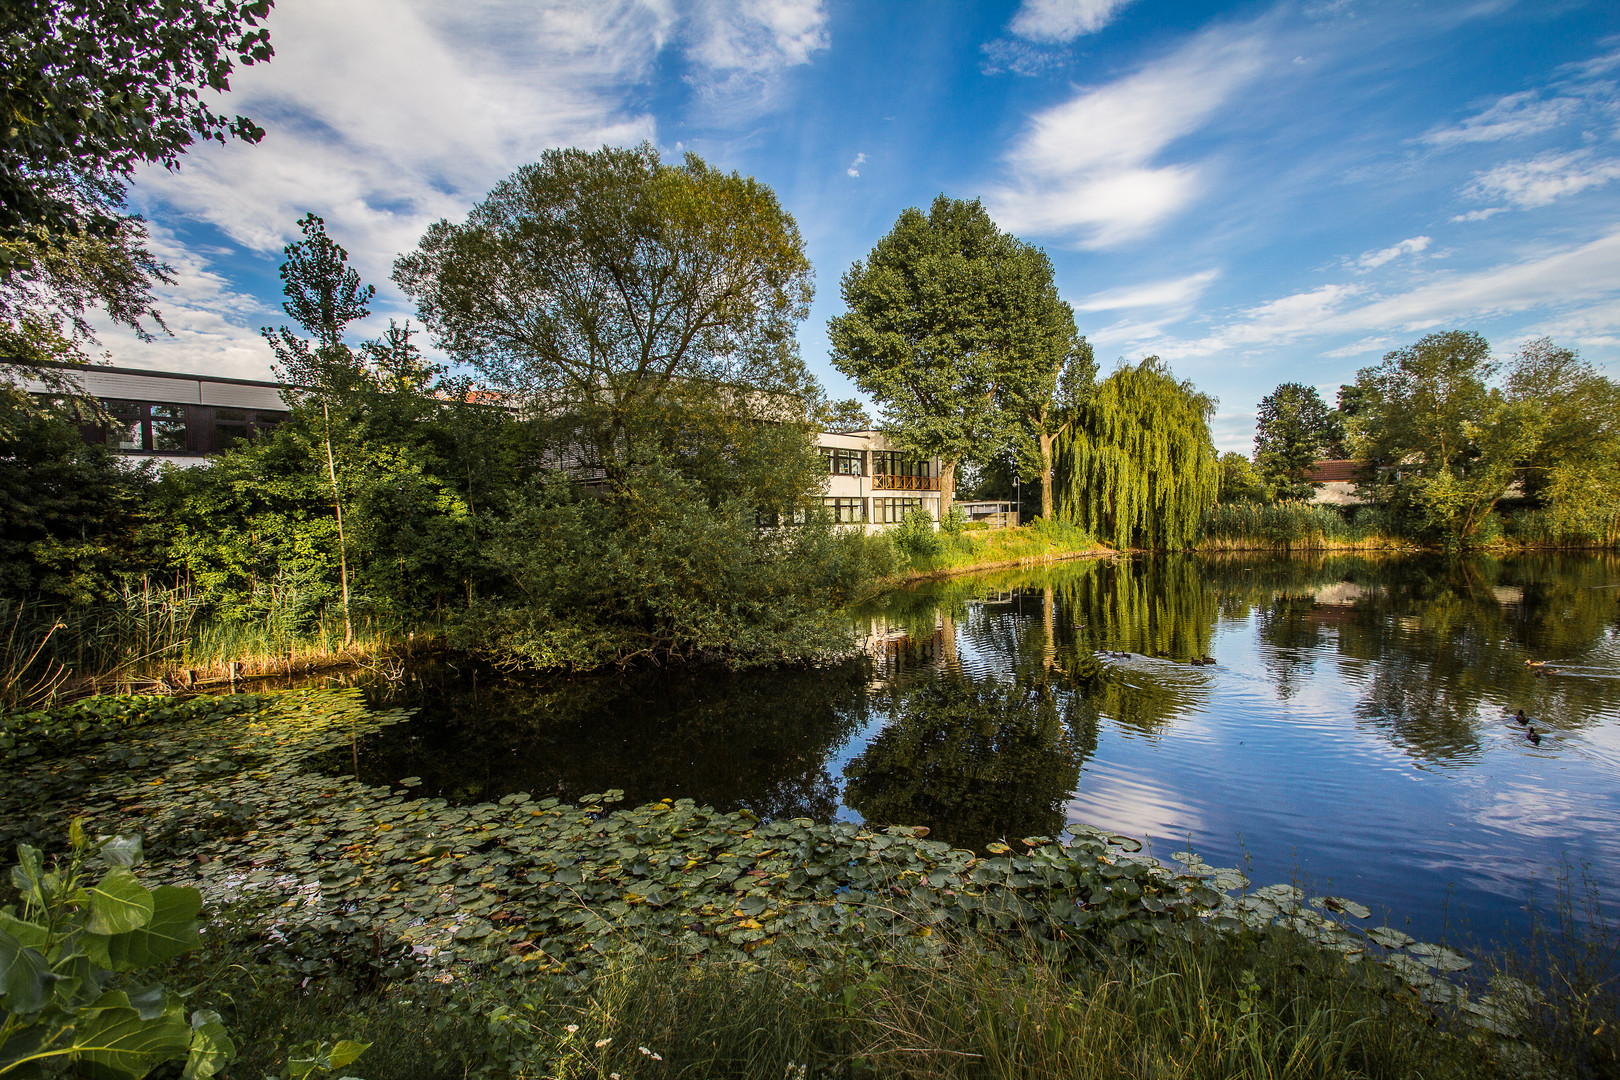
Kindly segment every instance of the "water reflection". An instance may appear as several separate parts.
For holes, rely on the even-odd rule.
[[[481,679],[447,665],[417,671],[413,685],[378,697],[417,708],[417,719],[362,741],[359,751],[361,779],[380,784],[420,776],[419,792],[461,802],[491,799],[516,791],[571,799],[610,788],[624,789],[631,804],[667,798],[686,798],[728,809],[745,807],[763,816],[834,817],[839,806],[839,788],[827,764],[864,715],[870,667],[862,661],[809,670],[674,673],[660,670],[533,682]],[[334,771],[346,771],[350,755],[340,754],[325,764]]]
[[[1056,836],[1067,824],[1064,803],[1077,786],[1084,761],[1096,750],[1096,717],[1076,714],[1073,695],[1056,691],[1044,681],[1007,686],[990,679],[977,680],[952,671],[892,697],[890,721],[845,768],[844,802],[872,824],[928,824],[937,840],[980,851],[991,841],[1035,835]]]

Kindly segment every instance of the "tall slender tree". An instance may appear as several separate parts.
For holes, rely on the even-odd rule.
[[[1218,491],[1219,471],[1208,423],[1217,402],[1187,381],[1179,381],[1158,357],[1148,357],[1135,366],[1123,366],[1100,384],[1058,443],[1056,484],[1062,517],[1090,529],[1097,537],[1118,547],[1181,548],[1191,544]]]
[[[1282,500],[1309,500],[1315,490],[1308,478],[1311,469],[1333,437],[1333,426],[1329,410],[1315,387],[1293,382],[1282,383],[1260,401],[1258,411],[1254,461],[1258,473]]]
[[[1051,436],[1061,429],[1058,377],[1068,364],[1074,386],[1086,381],[1088,356],[1074,326],[1071,308],[1056,295],[1050,262],[1043,252],[999,230],[979,201],[962,201],[939,195],[926,214],[915,208],[906,209],[865,260],[856,262],[842,278],[842,296],[849,310],[828,323],[833,363],[881,407],[884,425],[905,451],[942,460],[942,510],[950,504],[956,465],[966,460],[985,460],[1027,438],[1049,453]]]
[[[340,579],[346,645],[353,640],[348,558],[343,509],[344,500],[333,447],[331,408],[333,395],[354,387],[363,377],[364,365],[343,340],[348,324],[367,317],[375,287],[361,284],[358,272],[348,266],[348,253],[325,233],[324,220],[310,212],[298,221],[305,239],[286,245],[280,273],[283,281],[284,311],[313,338],[313,344],[285,327],[261,330],[276,356],[275,373],[294,398],[311,397],[321,405],[323,438],[338,537]]]

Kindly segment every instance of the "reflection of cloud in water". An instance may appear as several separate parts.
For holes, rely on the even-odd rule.
[[[1066,804],[1068,822],[1088,824],[1134,837],[1196,835],[1202,831],[1204,822],[1200,811],[1150,779],[1093,761],[1082,776],[1080,789]]]

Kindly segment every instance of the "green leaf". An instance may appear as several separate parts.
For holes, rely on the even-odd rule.
[[[236,1049],[225,1028],[218,1013],[210,1011],[198,1011],[193,1013],[191,1020],[192,1029],[189,1055],[181,1080],[206,1080],[214,1075],[234,1058]]]
[[[10,934],[0,931],[0,992],[5,995],[10,1011],[18,1013],[32,1013],[40,1010],[48,998],[48,990],[59,977],[51,972],[44,956],[35,949],[23,946]]]
[[[36,849],[24,844],[19,844],[17,849],[18,853],[18,864],[12,868],[12,880],[15,887],[27,903],[43,906],[45,902],[43,887],[44,876],[41,853]]]
[[[43,948],[49,940],[49,932],[46,927],[18,919],[6,912],[0,912],[0,933],[10,934],[20,945],[37,949]]]
[[[142,861],[144,856],[142,836],[136,835],[130,836],[116,835],[104,842],[100,850],[101,857],[110,866],[128,868]]]
[[[111,871],[89,890],[91,906],[86,926],[93,933],[118,934],[128,932],[144,925],[151,919],[154,911],[154,900],[151,892],[141,885],[130,870],[120,867]]]
[[[154,965],[189,951],[199,944],[197,921],[202,901],[201,893],[197,889],[160,886],[151,892],[152,908],[150,919],[144,926],[109,938],[107,950],[111,968],[122,971]]]
[[[184,1057],[189,1050],[191,1035],[177,1002],[171,1004],[155,1019],[143,1020],[123,991],[109,991],[80,1017],[73,1034],[73,1044],[82,1059],[117,1077],[140,1078],[161,1062]]]
[[[330,1068],[337,1069],[345,1067],[357,1059],[372,1044],[343,1040],[335,1044],[329,1056]]]
[[[168,1004],[168,993],[161,984],[153,984],[145,987],[135,987],[125,992],[131,1006],[143,1020],[152,1020],[162,1015]]]

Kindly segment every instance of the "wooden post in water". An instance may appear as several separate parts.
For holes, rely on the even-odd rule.
[[[237,682],[240,666],[240,661],[229,661],[228,668],[231,692],[235,693],[237,689]]]

